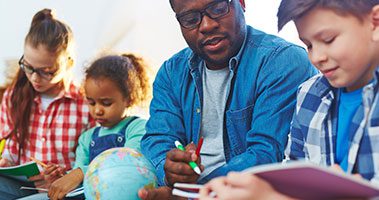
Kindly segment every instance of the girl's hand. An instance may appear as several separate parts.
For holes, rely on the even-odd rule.
[[[56,164],[49,163],[44,169],[45,180],[49,182],[50,184],[52,183],[56,180],[62,177],[63,177],[66,172],[65,168],[62,167]]]
[[[35,187],[38,188],[42,188],[47,189],[49,188],[49,184],[45,181],[43,172],[40,173],[40,174],[33,176],[28,179],[29,181],[34,182]]]
[[[48,189],[53,182],[61,177],[62,177],[65,172],[65,169],[56,164],[52,164],[50,163],[43,169],[46,170],[42,172],[38,175],[30,177],[29,180],[30,181],[34,182],[35,187],[43,188]]]
[[[11,166],[11,162],[7,159],[5,158],[1,158],[0,161],[0,167],[7,167]]]
[[[68,174],[58,179],[52,183],[49,189],[48,196],[51,200],[55,200],[62,199],[66,196],[66,194],[73,190],[83,181],[84,175],[81,169],[77,168],[78,169],[73,170]]]

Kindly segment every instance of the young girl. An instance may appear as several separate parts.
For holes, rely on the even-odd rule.
[[[50,199],[61,199],[70,191],[76,188],[82,182],[89,164],[97,155],[106,150],[115,147],[127,147],[140,150],[140,142],[141,138],[145,133],[145,125],[146,121],[137,117],[128,115],[128,110],[134,106],[147,100],[150,96],[150,86],[146,67],[141,58],[138,58],[131,54],[119,56],[106,56],[95,61],[86,71],[86,79],[84,85],[85,92],[89,105],[91,114],[101,126],[93,128],[83,133],[79,139],[79,145],[76,151],[76,160],[74,168],[70,173],[57,180],[51,185],[48,195]]]
[[[0,191],[2,198],[12,199],[28,195],[31,191],[23,191],[18,188],[25,185],[48,188],[52,181],[57,178],[67,170],[71,169],[74,162],[75,152],[79,135],[90,126],[95,124],[89,114],[89,110],[79,90],[70,80],[70,72],[73,65],[73,37],[71,29],[65,24],[54,17],[50,9],[43,9],[34,15],[30,29],[25,38],[24,52],[19,61],[20,69],[11,87],[6,91],[2,100],[0,115],[0,139],[7,139],[5,149],[0,160],[0,167],[18,165],[31,161],[32,157],[49,164],[41,174],[30,178],[29,182],[0,176]]]

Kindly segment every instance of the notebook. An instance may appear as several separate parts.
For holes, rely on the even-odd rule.
[[[40,172],[36,163],[37,162],[32,161],[32,162],[25,163],[20,165],[8,167],[0,167],[0,175],[17,176],[25,176],[28,178],[35,175],[38,175]]]

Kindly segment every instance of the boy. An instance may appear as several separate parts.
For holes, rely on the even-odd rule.
[[[377,67],[379,63],[379,0],[282,0],[278,13],[278,26],[279,30],[289,21],[294,20],[300,38],[308,48],[309,58],[322,74],[312,78],[301,85],[298,92],[296,109],[291,126],[291,131],[286,152],[287,159],[306,159],[315,164],[327,166],[337,165],[346,172],[352,174],[358,174],[363,178],[377,184],[379,160],[379,149],[374,147],[379,144],[379,105],[378,86],[379,71]],[[277,192],[268,184],[254,176],[247,178],[240,174],[234,174],[212,181],[201,191],[203,199],[213,199],[207,197],[210,191],[217,192],[218,198],[225,197],[256,199],[260,195],[269,195],[258,198],[266,199],[274,196],[276,200],[289,198]],[[235,180],[245,178],[244,184]]]

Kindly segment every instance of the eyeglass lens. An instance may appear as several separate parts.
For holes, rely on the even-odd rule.
[[[216,19],[225,15],[229,12],[229,0],[226,0],[222,1],[216,2],[210,5],[201,11],[195,11],[187,13],[177,16],[177,18],[180,24],[185,28],[194,28],[200,24],[203,16],[204,14],[213,19]]]

